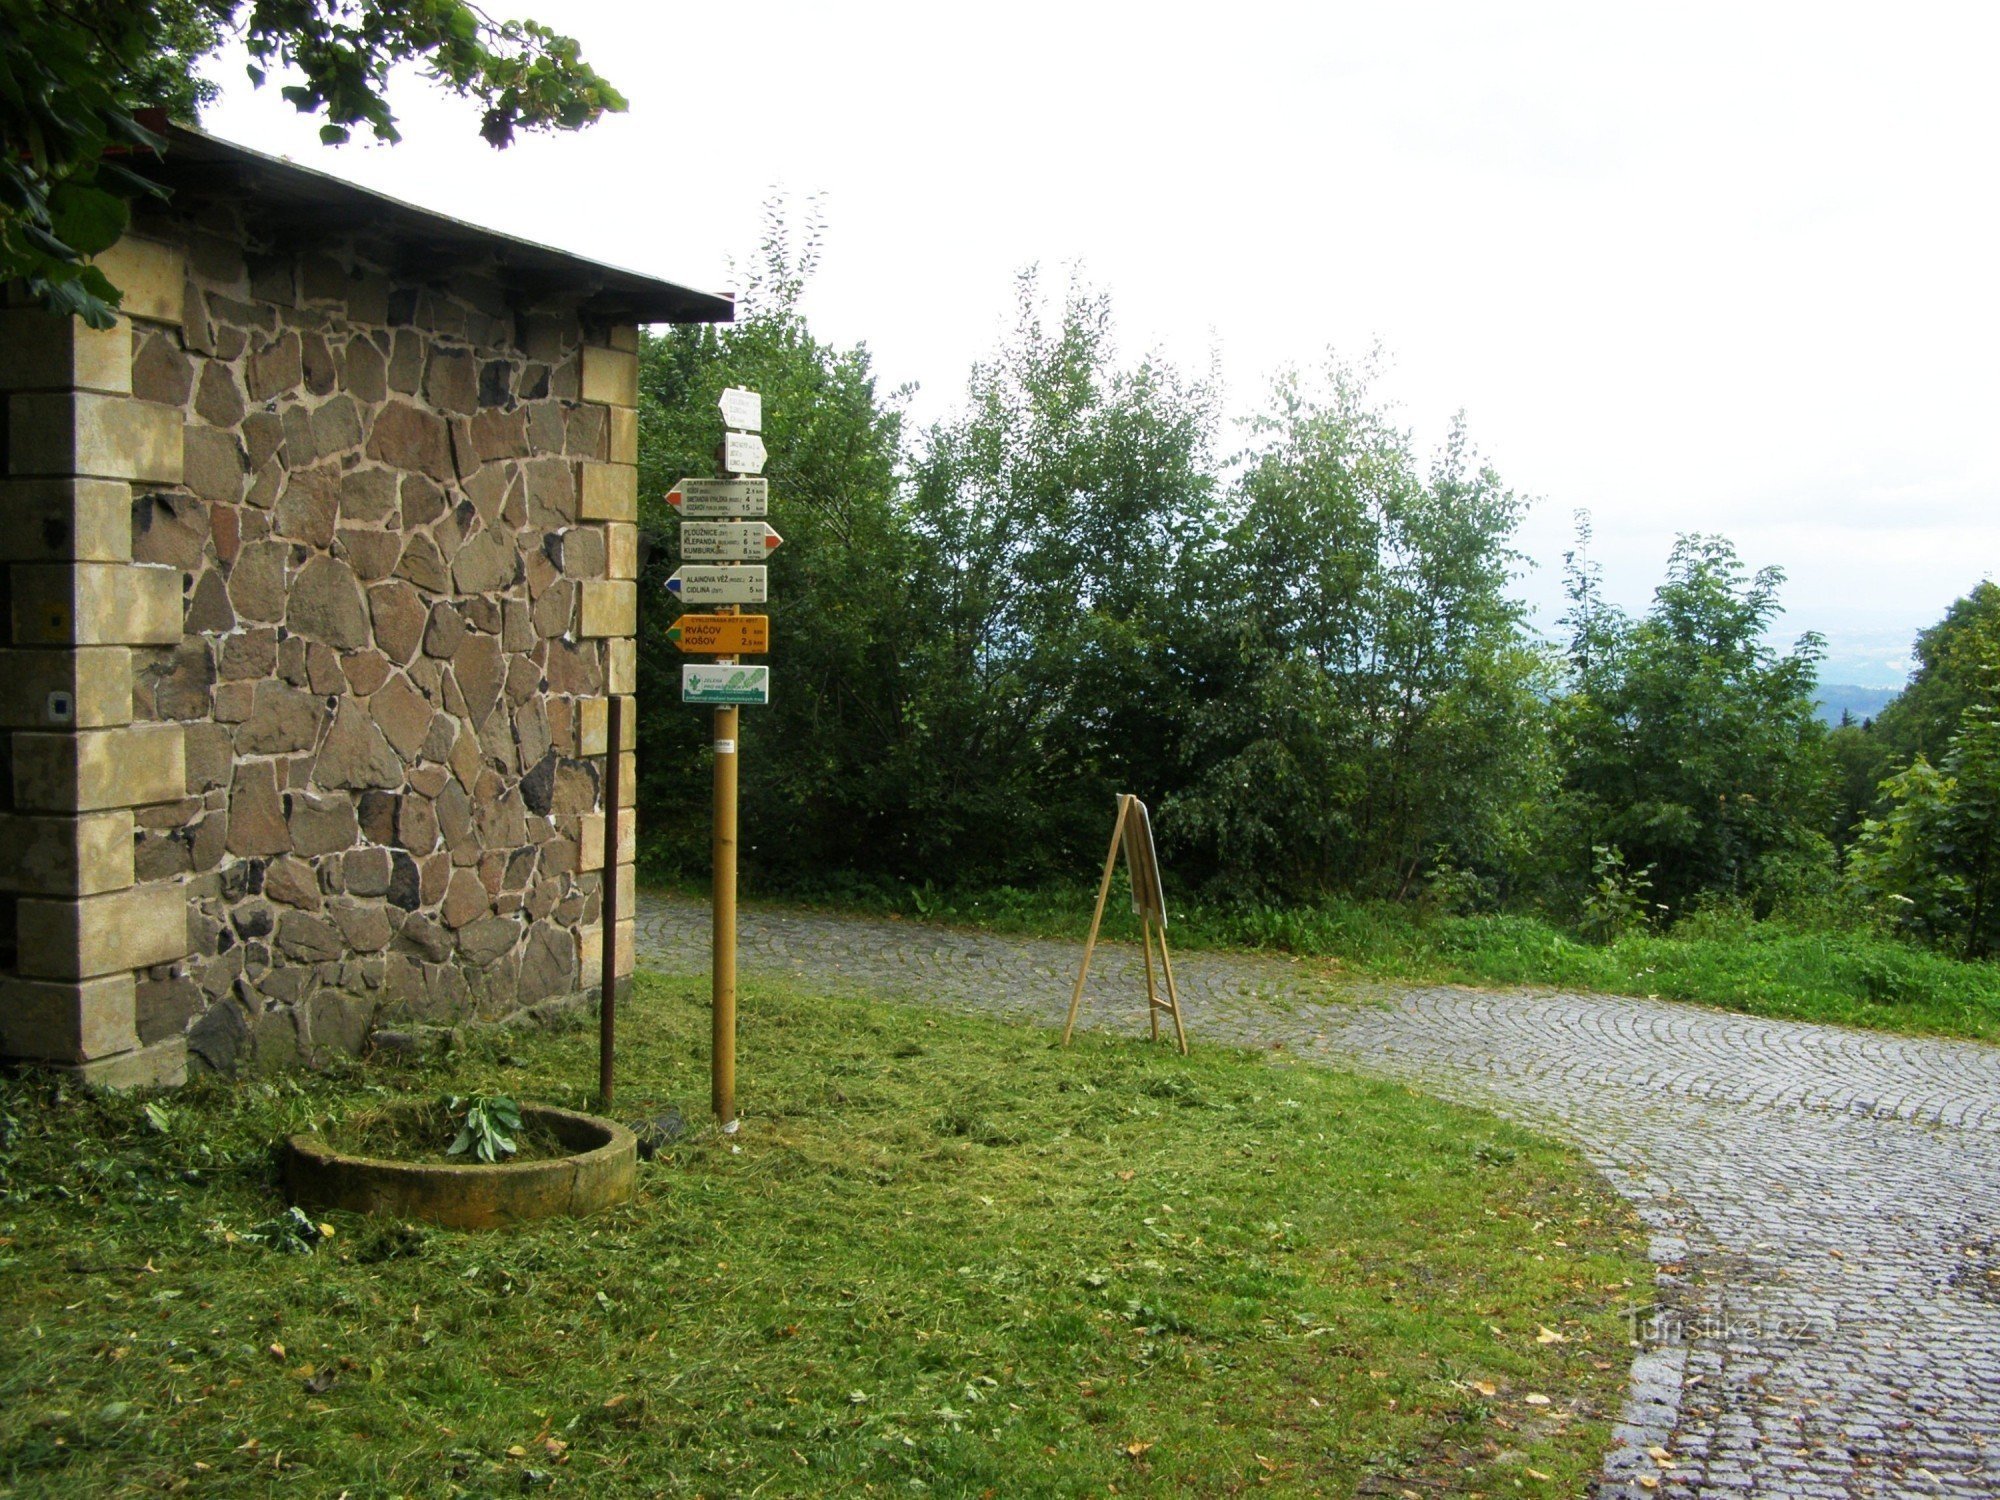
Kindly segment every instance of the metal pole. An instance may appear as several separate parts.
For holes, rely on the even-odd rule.
[[[604,784],[606,805],[602,896],[601,905],[603,928],[599,1042],[599,1106],[608,1109],[613,1104],[615,1027],[618,944],[618,872],[621,861],[621,825],[622,699],[615,692],[607,697],[607,760]]]

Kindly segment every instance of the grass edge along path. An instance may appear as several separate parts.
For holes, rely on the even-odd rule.
[[[1207,905],[1170,899],[1171,938],[1176,948],[1286,953],[1322,961],[1349,978],[1418,984],[1448,983],[1590,992],[1699,1003],[1739,1013],[1915,1035],[2000,1042],[2000,962],[1967,962],[1891,937],[1853,930],[1714,916],[1694,918],[1671,933],[1635,932],[1604,944],[1586,942],[1535,916],[1509,914],[1450,916],[1392,903],[1336,900],[1313,906]],[[945,893],[905,886],[856,888],[744,900],[743,905],[924,920],[992,932],[1083,943],[1096,890],[1021,890]],[[1106,907],[1102,938],[1138,943],[1140,939],[1120,873],[1119,887]],[[686,881],[654,879],[647,889],[705,901],[706,888]]]
[[[211,1080],[153,1099],[56,1096],[46,1079],[0,1084],[0,1293],[11,1331],[0,1347],[0,1494],[328,1494],[821,1495],[1349,1494],[1578,1495],[1598,1469],[1630,1359],[1619,1308],[1648,1299],[1649,1274],[1632,1214],[1570,1150],[1486,1114],[1318,1067],[1198,1044],[1195,1056],[1096,1034],[1063,1051],[1048,1031],[753,982],[743,991],[741,1139],[698,1125],[642,1170],[639,1199],[610,1214],[486,1235],[409,1229],[338,1215],[309,1254],[280,1249],[269,1142],[390,1096],[501,1090],[541,1102],[587,1106],[594,1045],[588,1029],[486,1034],[441,1061],[235,1083]],[[707,1018],[703,984],[641,975],[622,1024],[621,1118],[705,1098]]]

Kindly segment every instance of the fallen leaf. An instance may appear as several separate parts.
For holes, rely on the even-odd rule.
[[[1136,1459],[1143,1455],[1154,1446],[1153,1442],[1135,1440],[1125,1445],[1123,1451],[1130,1457]]]
[[[1658,1487],[1659,1481],[1657,1477],[1651,1476],[1640,1476],[1637,1482],[1641,1487],[1650,1491]]]
[[[1472,1388],[1482,1396],[1491,1397],[1497,1395],[1497,1387],[1494,1383],[1485,1381],[1477,1381],[1472,1383]]]
[[[1545,1481],[1551,1479],[1551,1475],[1530,1467],[1523,1470],[1530,1477],[1538,1480]]]
[[[1530,1393],[1524,1397],[1527,1404],[1535,1406],[1546,1406],[1550,1404],[1550,1399],[1547,1395],[1538,1393]]]
[[[286,1358],[286,1350],[282,1343],[274,1342],[268,1346],[268,1352],[271,1357],[281,1361]]]
[[[1545,1326],[1540,1326],[1536,1338],[1538,1344],[1547,1345],[1567,1342],[1566,1336],[1559,1333]]]

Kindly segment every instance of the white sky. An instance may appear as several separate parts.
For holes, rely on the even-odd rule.
[[[1111,295],[1127,352],[1155,348],[1198,368],[1219,348],[1234,410],[1249,409],[1274,368],[1382,344],[1394,362],[1386,388],[1426,439],[1462,406],[1476,439],[1513,487],[1540,497],[1522,542],[1542,566],[1523,588],[1539,605],[1554,600],[1573,509],[1589,507],[1613,597],[1643,607],[1677,530],[1723,530],[1753,566],[1778,562],[1790,575],[1783,635],[1814,627],[1831,638],[1828,681],[1897,681],[1913,633],[2000,564],[2000,161],[2000,8],[1989,5],[1372,3],[885,5],[644,3],[640,0],[500,0],[495,14],[530,14],[573,35],[632,108],[581,135],[529,140],[498,154],[476,140],[473,109],[412,83],[397,93],[404,143],[328,150],[276,95],[218,63],[226,95],[204,122],[217,133],[452,214],[707,289],[729,289],[758,242],[762,204],[775,189],[826,196],[827,250],[805,307],[822,338],[870,345],[886,388],[915,380],[919,419],[941,414],[1010,320],[1013,273],[1039,261],[1053,290],[1070,264]]]

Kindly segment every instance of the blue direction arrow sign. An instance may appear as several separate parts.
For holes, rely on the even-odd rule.
[[[724,604],[763,603],[767,597],[767,568],[762,565],[685,565],[675,571],[666,582],[667,592],[688,603]]]

